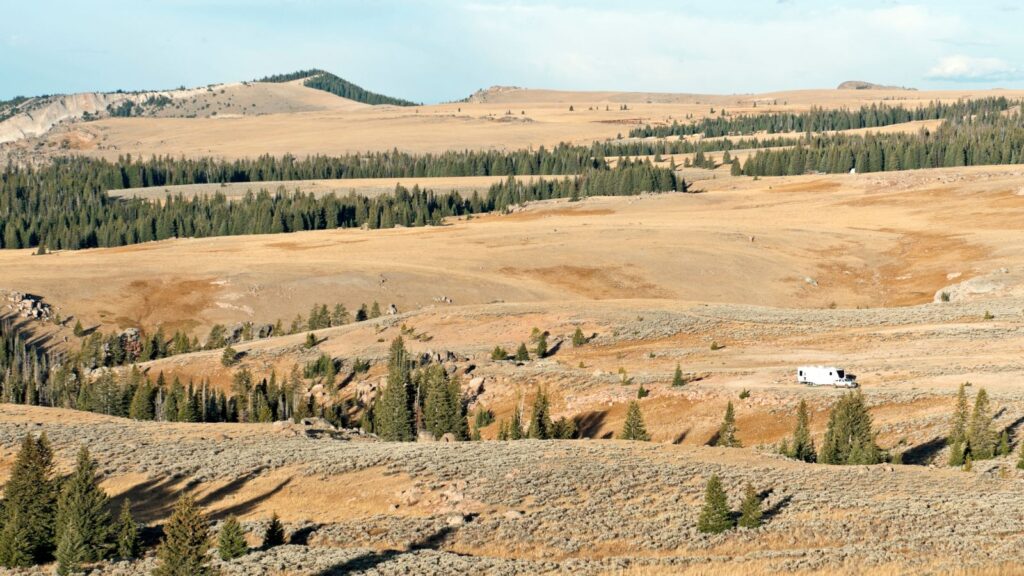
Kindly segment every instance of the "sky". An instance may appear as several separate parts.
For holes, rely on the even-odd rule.
[[[1019,0],[942,0],[927,2],[795,0],[735,0],[727,3],[683,0],[571,0],[367,1],[341,0],[0,0],[0,100],[16,96],[91,91],[162,89],[250,79],[307,68],[321,68],[376,92],[426,103],[461,99],[480,88],[498,85],[575,90],[619,90],[729,94],[832,87],[847,79],[928,89],[1024,87],[1024,7]]]

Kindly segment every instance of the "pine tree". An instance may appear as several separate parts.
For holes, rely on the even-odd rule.
[[[586,344],[587,340],[583,332],[579,326],[577,326],[573,334],[572,338],[572,342],[574,347],[578,347],[582,346]]]
[[[224,522],[220,530],[218,537],[218,552],[219,556],[222,560],[229,561],[244,555],[248,552],[248,547],[242,527],[235,516],[229,516]]]
[[[619,439],[626,440],[645,441],[649,441],[650,437],[646,430],[639,404],[637,401],[631,401],[628,407],[626,418],[622,431],[620,432]]]
[[[546,357],[548,353],[547,334],[546,332],[543,332],[538,336],[535,352],[538,359],[542,359]]]
[[[262,548],[267,550],[273,547],[279,546],[285,543],[285,537],[284,528],[277,514],[274,512],[264,534]]]
[[[524,438],[522,422],[522,408],[520,404],[520,400],[517,398],[511,419],[508,426],[507,440],[519,440]]]
[[[763,513],[761,500],[753,486],[748,483],[745,490],[745,495],[741,507],[741,515],[738,522],[739,526],[745,528],[756,528],[761,525]]]
[[[112,548],[111,519],[107,509],[109,498],[99,486],[97,467],[86,448],[82,447],[78,456],[77,466],[72,474],[65,482],[59,498],[56,522],[58,573],[65,574],[77,571],[82,563],[96,562],[106,557]]]
[[[410,385],[409,362],[408,353],[405,348],[403,339],[399,336],[392,342],[389,359],[389,369],[386,386],[376,402],[374,409],[374,430],[379,437],[387,441],[411,441],[415,439],[414,418]]]
[[[230,367],[236,364],[238,357],[238,352],[232,347],[229,345],[224,348],[221,358],[221,364],[225,367]]]
[[[1010,454],[1010,449],[1008,433],[1006,430],[1003,430],[1000,436],[998,451],[998,456],[1006,456]]]
[[[153,389],[147,378],[136,388],[131,401],[129,409],[129,417],[136,420],[155,420],[153,400]]]
[[[434,438],[440,438],[446,434],[451,433],[458,440],[468,440],[468,426],[461,388],[457,380],[449,379],[443,366],[434,364],[421,371],[417,376],[419,387],[425,397],[423,411],[424,427],[433,434]]]
[[[318,341],[314,333],[310,332],[307,335],[304,347],[308,349],[314,348],[318,345]]]
[[[849,392],[842,397],[833,408],[817,461],[826,464],[876,464],[883,461],[884,455],[876,445],[871,418],[861,394],[857,392]]]
[[[8,480],[4,487],[2,506],[0,510],[0,566],[13,567],[29,566],[49,562],[54,549],[56,513],[56,498],[57,490],[52,459],[52,451],[45,434],[37,438],[29,434],[25,437],[14,463]]]
[[[532,409],[527,432],[527,438],[545,440],[552,437],[552,422],[550,416],[550,403],[546,392],[542,389],[538,388]]]
[[[140,543],[138,526],[131,513],[131,502],[127,498],[122,505],[116,529],[116,549],[117,557],[126,560],[136,558],[139,554],[141,545]]]
[[[173,512],[164,529],[164,537],[157,551],[158,564],[152,576],[210,576],[212,572],[208,565],[207,552],[209,548],[208,521],[192,497],[184,494],[177,502]]]
[[[725,492],[717,475],[712,475],[706,486],[704,503],[698,521],[698,531],[702,533],[716,534],[724,532],[734,527]]]
[[[741,443],[736,436],[736,430],[734,410],[732,402],[728,401],[723,421],[719,428],[715,445],[723,447],[741,447]]]
[[[816,449],[809,428],[809,414],[808,407],[805,400],[802,399],[798,407],[797,418],[797,422],[794,430],[791,448],[789,450],[789,455],[793,458],[807,462],[814,462],[816,459]]]
[[[74,326],[73,331],[74,336],[79,337],[84,336],[85,332],[83,325],[82,326],[81,321],[76,319],[76,322]]]
[[[991,409],[986,389],[982,388],[977,393],[967,432],[967,444],[972,460],[990,459],[995,455],[996,445],[996,437],[993,429]]]
[[[950,446],[949,465],[958,467],[963,465],[966,452],[968,412],[968,403],[965,384],[961,383],[958,391],[956,404],[952,418],[950,432],[947,441]]]
[[[525,343],[521,343],[519,346],[515,355],[515,361],[529,361],[530,359],[529,353]]]
[[[674,373],[672,381],[672,387],[681,387],[685,385],[680,365],[677,363]]]

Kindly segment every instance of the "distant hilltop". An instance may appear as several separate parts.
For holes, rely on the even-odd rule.
[[[896,86],[880,85],[864,81],[852,80],[840,83],[836,88],[840,90],[916,90],[916,88],[912,88]]]

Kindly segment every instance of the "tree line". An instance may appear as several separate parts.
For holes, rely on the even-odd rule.
[[[308,87],[325,91],[338,96],[359,102],[374,105],[386,104],[400,106],[417,106],[417,103],[372,92],[328,72],[318,69],[310,69],[290,73],[267,76],[255,81],[264,82],[283,83],[305,78],[303,84]]]
[[[365,226],[371,228],[434,225],[449,217],[504,209],[516,203],[554,198],[576,198],[594,195],[618,195],[685,190],[685,183],[668,169],[655,167],[649,162],[622,162],[614,168],[593,159],[579,174],[561,179],[520,182],[512,178],[492,185],[483,196],[476,191],[470,196],[397,186],[393,193],[370,198],[353,193],[343,196],[288,193],[281,187],[274,194],[264,189],[232,201],[219,192],[211,196],[166,196],[162,202],[112,197],[107,191],[124,185],[126,173],[129,181],[149,182],[162,179],[204,181],[211,175],[190,160],[120,161],[116,163],[82,158],[63,158],[43,167],[9,167],[0,177],[0,248],[12,249],[44,246],[49,249],[74,249],[119,246],[169,238],[259,234]],[[289,174],[289,170],[262,172],[255,168],[243,177],[276,178]],[[269,166],[288,165],[286,160],[267,160]],[[560,168],[581,165],[571,160]],[[540,163],[545,154],[532,156]]]
[[[700,134],[709,137],[751,134],[765,132],[770,134],[793,132],[818,132],[880,127],[914,121],[962,118],[985,112],[1006,111],[1014,104],[1004,96],[946,103],[934,101],[923,107],[908,108],[902,105],[870,104],[855,110],[813,108],[809,111],[800,113],[786,112],[709,117],[690,123],[680,123],[676,121],[666,126],[642,126],[630,131],[629,136],[642,138],[653,137],[686,136]]]
[[[916,134],[869,134],[864,136],[822,135],[805,138],[793,148],[761,150],[749,157],[742,167],[742,173],[749,176],[797,175],[810,172],[841,173],[854,169],[858,172],[870,172],[983,165],[1018,164],[1024,161],[1024,126],[1020,112],[1005,114],[991,112],[967,118],[948,120],[935,131],[922,131]]]

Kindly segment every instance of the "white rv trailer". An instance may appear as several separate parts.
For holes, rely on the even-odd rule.
[[[797,379],[798,383],[814,386],[829,386],[849,388],[857,387],[856,376],[849,374],[844,370],[833,366],[800,366],[797,370]]]

